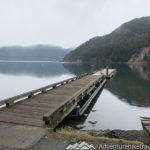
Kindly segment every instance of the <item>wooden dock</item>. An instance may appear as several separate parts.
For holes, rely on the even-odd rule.
[[[141,122],[144,130],[146,130],[150,135],[150,117],[141,117]]]
[[[8,123],[21,125],[25,125],[39,127],[44,127],[46,123],[52,130],[67,116],[71,113],[75,113],[77,115],[82,115],[97,94],[104,86],[108,79],[112,78],[117,71],[113,69],[103,69],[103,70],[96,72],[92,74],[86,74],[82,75],[72,78],[34,90],[14,97],[1,101],[0,102],[0,123]]]

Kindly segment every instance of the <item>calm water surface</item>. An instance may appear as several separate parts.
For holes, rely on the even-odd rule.
[[[150,116],[150,72],[149,67],[138,66],[116,65],[110,65],[110,67],[117,69],[117,74],[113,80],[108,84],[95,101],[95,104],[87,111],[88,117],[81,117],[77,119],[69,117],[63,121],[62,126],[68,125],[73,126],[77,124],[84,124],[87,126],[83,129],[93,129],[97,130],[114,129],[120,129],[129,130],[134,129],[141,130],[142,128],[139,116]],[[0,62],[0,100],[20,94],[56,82],[87,72],[90,72],[90,65],[82,64],[75,64],[52,62]],[[97,121],[98,124],[92,125],[87,121]],[[106,67],[102,65],[100,66],[95,66],[94,70]],[[95,110],[95,112],[89,111],[91,110]]]

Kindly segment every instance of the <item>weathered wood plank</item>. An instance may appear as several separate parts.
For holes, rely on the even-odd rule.
[[[46,99],[47,98],[44,99],[38,98],[35,100],[25,102],[21,103],[24,105],[25,104],[34,104],[37,105],[35,104],[47,105],[52,106],[56,104],[60,103],[64,101],[65,100],[60,98],[62,97],[58,98],[56,98],[54,97],[59,95],[54,95],[53,94],[54,98]],[[59,96],[61,96],[60,94]],[[67,98],[68,98],[68,97],[67,96]]]
[[[30,111],[25,109],[21,109],[17,108],[18,109],[10,108],[12,109],[8,108],[7,108],[0,110],[0,114],[2,112],[9,112],[23,114],[27,114],[33,116],[31,115],[35,115],[39,116],[44,115],[44,112],[38,112],[34,110],[30,110]]]
[[[14,117],[20,117],[29,118],[38,119],[42,120],[43,115],[41,114],[42,115],[37,115],[31,114],[33,115],[30,114],[20,113],[5,111],[0,111],[0,114],[3,115],[8,115]]]
[[[4,101],[0,102],[0,105],[5,104],[10,107],[7,107],[0,109],[0,122],[4,122],[18,124],[34,126],[44,126],[44,121],[50,121],[51,124],[50,124],[53,128],[61,122],[77,105],[80,100],[87,94],[88,94],[96,88],[97,88],[98,83],[102,84],[100,81],[105,79],[104,75],[96,75],[90,74],[92,75],[83,75],[66,80],[50,85],[23,94],[7,99]],[[18,102],[14,105],[13,106],[14,101],[15,101],[21,98],[25,98],[27,99],[19,102]],[[37,95],[37,92],[41,93]]]
[[[28,98],[30,98],[34,96],[34,94],[39,92],[43,93],[47,91],[47,89],[53,87],[51,88],[55,87],[56,89],[57,85],[63,85],[65,83],[69,83],[72,81],[76,81],[76,80],[88,75],[89,74],[82,74],[84,75],[80,75],[77,79],[77,77],[69,78],[71,79],[64,80],[60,82],[49,85],[35,90],[33,90],[29,92],[24,93],[10,98],[0,101],[0,106],[6,104],[8,106],[14,104],[14,101],[19,99],[27,97]],[[69,80],[70,82],[68,82]]]
[[[37,106],[28,106],[28,105],[22,105],[22,104],[18,104],[13,106],[12,108],[16,108],[16,109],[25,109],[29,111],[29,110],[34,110],[38,112],[47,112],[49,110],[49,108],[43,108],[39,106],[38,108]],[[50,109],[51,109],[51,108]]]
[[[78,96],[84,92],[85,90],[89,89],[90,86],[97,81],[98,81],[102,78],[100,77],[98,78],[97,78],[93,81],[89,82],[89,84],[87,84],[87,85],[83,87],[75,93],[73,94],[71,98],[64,102],[64,104],[58,107],[57,108],[55,111],[50,110],[50,111],[45,114],[44,113],[43,120],[49,120],[54,113],[58,113],[56,112],[59,111],[61,108],[62,107],[67,104],[67,102],[71,100],[72,99],[73,100],[74,99],[76,103],[81,99],[77,99],[77,95]]]
[[[150,120],[150,117],[141,117],[140,116],[141,120],[146,119]]]
[[[12,115],[7,115],[9,114],[3,115],[5,114],[0,114],[0,122],[14,123],[15,124],[28,125],[42,127],[44,126],[44,122],[41,120],[39,119],[27,118],[15,116],[13,118]]]
[[[85,110],[89,105],[98,93],[102,87],[103,86],[104,86],[106,82],[106,78],[104,81],[103,79],[103,83],[99,85],[99,86],[95,91],[89,98],[82,107],[79,111],[79,113],[78,111],[79,115],[82,115]]]
[[[148,126],[149,125],[150,127],[150,120],[148,121],[142,121],[143,126]]]
[[[144,127],[147,132],[150,133],[150,126],[146,126]]]
[[[53,107],[53,105],[52,104],[42,103],[32,103],[28,102],[30,103],[24,103],[20,104],[23,106],[27,106],[31,107],[38,108],[46,110],[52,109]]]

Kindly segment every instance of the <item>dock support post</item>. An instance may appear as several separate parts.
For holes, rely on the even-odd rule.
[[[107,66],[106,71],[106,77],[108,77],[109,73],[108,75],[108,70],[109,68]]]

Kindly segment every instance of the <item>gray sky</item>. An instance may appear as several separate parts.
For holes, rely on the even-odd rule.
[[[109,33],[123,23],[130,20],[134,18],[145,16],[150,16],[150,0],[0,0],[0,46],[13,45],[22,45],[45,44],[50,44],[59,45],[65,47],[75,47],[95,36],[100,36]]]

